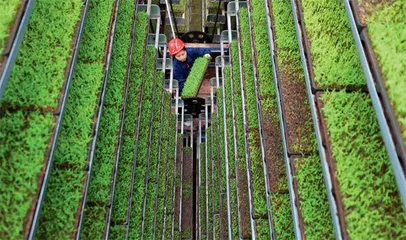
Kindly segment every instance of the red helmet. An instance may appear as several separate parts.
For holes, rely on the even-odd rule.
[[[180,51],[184,49],[185,45],[183,41],[182,40],[178,38],[175,38],[169,41],[171,42],[168,43],[168,47],[170,55],[173,56],[180,52]]]

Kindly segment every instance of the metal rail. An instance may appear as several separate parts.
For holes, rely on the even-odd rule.
[[[3,95],[15,62],[21,45],[22,40],[25,34],[26,29],[33,9],[35,4],[35,0],[27,0],[22,15],[21,20],[16,24],[20,24],[17,28],[14,36],[9,36],[9,38],[13,38],[13,40],[9,51],[4,54],[2,52],[3,57],[5,58],[5,62],[4,67],[2,71],[0,71],[0,102],[1,102]],[[78,38],[80,39],[81,28],[80,26],[79,30],[79,34]],[[85,8],[87,11],[87,0],[86,0]],[[76,50],[75,48],[73,55],[75,55]],[[84,15],[87,13],[84,11]]]
[[[299,23],[298,16],[298,9],[296,4],[296,0],[291,0],[292,9],[299,46],[301,57],[301,61],[303,66],[306,83],[306,88],[312,116],[313,123],[316,135],[319,153],[320,158],[323,170],[324,180],[326,185],[328,200],[329,198],[330,210],[337,239],[343,239],[340,222],[338,217],[338,213],[336,200],[333,194],[332,187],[332,177],[329,171],[329,167],[326,158],[326,152],[322,143],[322,139],[320,129],[320,127],[315,104],[315,97],[312,92],[309,73],[308,69],[306,56],[304,50],[303,41],[302,30]]]
[[[373,106],[375,110],[383,139],[389,156],[396,181],[403,204],[404,209],[406,209],[406,180],[405,173],[402,167],[400,157],[402,154],[397,151],[394,141],[395,137],[391,132],[390,124],[389,122],[390,120],[386,118],[385,113],[384,107],[385,105],[380,97],[371,71],[371,67],[366,56],[360,35],[361,31],[357,29],[357,24],[352,10],[351,5],[349,0],[344,0],[345,7],[352,31],[352,32],[361,61],[365,77],[367,81],[368,90],[371,97]]]
[[[46,187],[50,173],[52,168],[54,153],[55,151],[64,114],[70,86],[72,80],[77,59],[78,51],[85,21],[88,7],[88,1],[86,0],[83,9],[83,13],[77,31],[77,36],[76,41],[73,48],[72,59],[69,68],[62,99],[60,103],[59,110],[57,114],[56,126],[55,127],[53,137],[51,141],[51,147],[49,155],[49,159],[47,164],[45,168],[45,173],[38,197],[37,204],[32,221],[29,232],[28,239],[34,239],[38,223],[43,201],[45,197],[46,191]],[[11,49],[10,55],[14,58],[13,63],[17,54],[18,48],[21,43],[25,29],[19,28],[16,38]],[[26,11],[29,11],[25,14],[30,14],[33,7],[34,1],[28,2]],[[28,21],[29,15],[24,15],[23,19],[21,24],[24,24],[23,28],[26,28]],[[112,30],[109,34],[112,43],[114,33],[115,25],[114,21],[112,24]],[[109,64],[109,60],[110,59],[106,58],[105,66]],[[102,80],[104,85],[106,81],[105,75]],[[111,51],[111,46],[110,44],[108,56]],[[1,90],[0,88],[0,101],[1,99]],[[104,92],[104,88],[102,88],[102,92]]]

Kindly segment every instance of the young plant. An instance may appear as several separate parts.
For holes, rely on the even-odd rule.
[[[1,176],[0,185],[0,202],[3,206],[1,215],[5,217],[0,218],[0,237],[6,239],[19,239],[24,238],[24,230],[23,228],[26,217],[29,212],[32,205],[37,200],[33,198],[39,186],[37,179],[41,174],[52,131],[54,124],[52,113],[44,114],[37,111],[33,112],[27,112],[19,111],[11,113],[7,111],[1,114],[0,123],[0,143],[1,147],[0,154],[1,165],[0,172]]]
[[[8,105],[23,107],[45,108],[48,110],[54,110],[57,106],[63,84],[66,78],[66,69],[72,54],[72,46],[75,40],[76,29],[83,6],[83,0],[57,0],[55,1],[37,0],[30,18],[26,33],[19,49],[19,54],[10,76],[4,96],[3,101]],[[5,14],[1,14],[2,18],[10,13]]]
[[[8,0],[7,2],[3,0],[1,3],[2,8],[0,10],[0,16],[3,16],[0,20],[0,53],[3,53],[4,48],[8,37],[9,37],[9,33],[11,26],[9,25],[13,24],[14,19],[15,21],[17,11],[18,11],[22,1],[20,0]]]
[[[182,98],[192,98],[197,96],[199,89],[205,73],[208,66],[208,59],[204,58],[205,57],[201,57],[196,59],[191,70],[189,75],[185,83],[185,85],[182,92]]]
[[[358,92],[350,93],[342,91],[339,92],[328,92],[322,95],[321,99],[324,105],[322,111],[327,126],[333,157],[336,164],[336,176],[340,187],[340,191],[344,208],[349,238],[358,239],[373,237],[379,239],[397,238],[401,239],[406,237],[406,229],[402,226],[406,225],[406,214],[402,208],[402,204],[395,181],[390,161],[385,148],[371,100],[368,94]]]
[[[318,155],[313,155],[309,157],[295,159],[294,162],[296,173],[296,177],[298,184],[298,191],[300,207],[300,211],[303,218],[304,226],[304,233],[307,239],[334,239],[334,231],[332,223],[326,191],[326,188],[324,182],[322,168],[319,157]]]
[[[386,89],[396,115],[398,123],[400,124],[403,138],[403,143],[406,144],[406,97],[402,90],[406,88],[406,82],[403,77],[404,70],[406,67],[406,61],[404,57],[405,50],[404,47],[404,39],[406,39],[404,28],[406,21],[402,16],[404,16],[406,6],[406,2],[404,1],[385,2],[373,4],[370,0],[368,3],[364,3],[367,7],[372,8],[366,10],[367,16],[368,32],[381,69]],[[364,0],[360,1],[363,2],[367,2]]]
[[[315,81],[319,87],[344,87],[365,86],[365,80],[359,57],[352,34],[348,18],[342,1],[331,1],[305,0],[301,0],[303,9],[304,23],[310,43],[310,48],[315,78]]]
[[[258,217],[267,215],[267,206],[265,192],[265,180],[263,172],[263,165],[262,156],[260,148],[259,122],[258,121],[257,103],[254,78],[252,52],[250,34],[241,34],[242,59],[243,63],[243,71],[245,83],[246,107],[248,122],[248,129],[249,127],[248,138],[250,155],[251,169],[250,168],[252,179],[251,183],[252,185],[253,195],[254,215]],[[240,33],[249,33],[250,29],[248,17],[248,12],[247,8],[241,8],[239,11]]]

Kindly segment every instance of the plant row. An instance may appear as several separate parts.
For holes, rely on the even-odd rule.
[[[2,17],[0,20],[0,53],[3,53],[3,51],[7,41],[7,39],[10,35],[10,29],[12,28],[12,24],[15,22],[17,15],[16,17],[17,12],[21,6],[21,0],[12,0],[7,3],[8,4],[3,3],[1,8],[0,10],[0,14]]]
[[[239,61],[238,45],[236,42],[231,44],[232,68],[232,74],[233,76],[231,80],[232,82],[232,100],[234,105],[235,117],[235,123],[236,129],[235,133],[237,141],[237,146],[236,144],[237,152],[236,162],[238,165],[237,172],[238,170],[238,179],[237,186],[239,190],[239,196],[240,207],[239,211],[240,213],[241,231],[241,235],[245,238],[250,238],[250,225],[249,204],[248,189],[246,159],[246,155],[243,113],[243,104],[242,97],[240,72]]]
[[[43,205],[39,220],[39,226],[37,232],[37,238],[71,238],[75,232],[77,217],[84,187],[85,169],[88,159],[88,146],[92,138],[94,119],[103,78],[104,71],[103,67],[106,53],[106,39],[108,38],[114,1],[110,0],[96,1],[88,10],[78,55],[75,71],[66,105],[64,117],[54,155],[53,168],[50,173]],[[35,48],[44,52],[52,49],[59,49],[60,40]],[[56,30],[48,26],[43,30],[63,35],[67,29]],[[46,16],[51,13],[49,3],[44,1],[44,11],[41,15]],[[72,19],[63,17],[60,25],[66,26]],[[39,104],[55,106],[56,98],[51,101]],[[45,99],[41,97],[41,100],[31,98],[27,103],[41,102]],[[62,2],[66,8],[74,6],[68,2]],[[37,85],[52,86],[48,81]],[[55,60],[55,54],[46,58]],[[54,19],[61,19],[60,13]],[[50,91],[59,93],[60,89]],[[65,8],[64,13],[71,12]],[[31,56],[38,57],[31,52]],[[39,97],[42,94],[33,94]],[[38,26],[44,23],[37,23]],[[63,55],[61,52],[56,55]],[[47,22],[51,21],[48,17]],[[49,77],[54,79],[53,75]],[[44,67],[40,69],[48,69]]]
[[[245,88],[245,111],[247,112],[248,134],[248,141],[250,161],[251,183],[253,196],[253,201],[254,217],[264,217],[268,214],[266,198],[265,182],[261,149],[261,141],[259,133],[259,124],[257,108],[257,101],[255,87],[255,83],[253,67],[253,61],[251,49],[251,35],[246,33],[250,33],[250,28],[247,8],[241,8],[239,11],[239,16],[241,43],[244,82]]]
[[[168,238],[172,236],[172,228],[174,212],[173,213],[174,205],[174,190],[176,174],[175,173],[175,160],[176,162],[175,153],[177,150],[176,131],[176,127],[177,123],[175,114],[172,114],[171,118],[169,136],[169,143],[170,145],[168,149],[168,166],[166,170],[167,178],[166,184],[165,205],[164,217],[165,219],[163,229],[163,237]]]
[[[334,232],[332,224],[332,220],[330,215],[328,201],[323,176],[322,167],[318,155],[312,155],[308,157],[293,158],[292,163],[295,170],[295,177],[297,184],[299,200],[300,212],[303,219],[304,231],[305,236],[310,239],[334,239]]]
[[[208,207],[207,211],[208,211],[207,227],[207,231],[206,235],[209,240],[211,236],[213,236],[213,226],[214,221],[213,214],[214,213],[213,208],[214,199],[213,192],[213,160],[212,162],[213,156],[213,130],[212,132],[213,125],[209,125],[206,130],[207,158],[207,169],[208,177],[207,175],[208,187],[207,191],[208,193],[207,199],[208,203]],[[211,120],[213,124],[213,114]]]
[[[280,86],[280,93],[285,120],[287,136],[287,141],[290,151],[296,153],[308,153],[315,152],[316,148],[316,144],[309,103],[307,102],[306,86],[300,56],[299,46],[297,40],[291,5],[290,1],[274,1],[272,3],[272,11],[275,36],[278,71],[278,79]]]
[[[232,219],[231,225],[232,229],[232,238],[234,239],[239,238],[239,226],[238,222],[239,214],[238,216],[237,194],[236,171],[236,162],[234,140],[234,128],[233,130],[234,123],[233,112],[232,97],[233,93],[232,90],[231,67],[227,65],[224,69],[224,76],[225,76],[223,81],[225,94],[225,99],[226,121],[227,125],[225,130],[227,133],[228,159],[229,175],[230,197],[231,215]]]
[[[4,238],[23,238],[27,233],[33,212],[37,203],[36,196],[43,178],[44,170],[44,165],[49,157],[49,148],[54,129],[56,119],[52,114],[38,111],[49,106],[45,102],[54,102],[56,107],[63,81],[67,78],[64,73],[68,65],[67,60],[72,56],[72,45],[74,41],[75,27],[78,23],[83,5],[80,1],[55,1],[51,4],[39,1],[34,9],[14,67],[1,104],[3,111],[0,116],[1,128],[1,134],[0,139],[2,147],[0,158],[2,165],[1,171],[4,178],[0,181],[1,191],[0,203],[4,206],[6,219],[2,217],[0,235]],[[9,34],[10,25],[14,23],[16,13],[21,5],[21,0],[7,2],[3,4],[0,25],[0,52],[2,52]],[[55,81],[57,92],[43,91]],[[34,101],[29,103],[30,109],[26,109],[28,99],[40,99],[44,101]],[[45,18],[44,14],[51,8],[51,12]],[[51,48],[57,44],[59,49]],[[71,9],[67,13],[66,9]],[[69,18],[69,22],[64,21]],[[51,57],[55,61],[50,61]]]
[[[88,195],[85,210],[81,236],[88,238],[102,238],[105,227],[106,217],[110,196],[110,189],[112,182],[113,169],[118,141],[118,134],[120,126],[120,113],[122,108],[124,97],[124,88],[123,83],[129,73],[121,70],[127,68],[127,60],[129,52],[131,37],[131,31],[135,10],[135,6],[134,2],[128,1],[120,2],[118,16],[115,32],[109,73],[99,131],[93,163],[92,176],[89,185]],[[145,27],[147,23],[145,14],[141,12],[137,17],[135,39],[146,39]],[[130,76],[128,86],[130,87],[128,96],[131,100],[131,94],[138,94],[131,89],[135,81],[142,81]],[[139,42],[139,48],[143,47],[142,42]],[[142,61],[137,64],[142,66]]]
[[[396,115],[398,122],[401,126],[404,145],[406,142],[406,108],[405,104],[406,100],[402,90],[406,88],[406,83],[403,79],[403,71],[406,67],[406,62],[404,57],[402,57],[405,52],[403,42],[406,37],[405,34],[404,27],[406,23],[404,18],[406,5],[405,1],[393,1],[393,3],[382,3],[363,0],[364,1],[359,1],[366,9],[366,19],[368,26],[368,32],[372,42],[373,48],[380,66],[386,89]]]
[[[202,81],[207,68],[209,60],[207,58],[201,57],[196,59],[191,70],[189,75],[188,76],[184,87],[182,93],[182,98],[192,98],[197,96]]]
[[[406,222],[406,214],[403,210],[389,158],[385,149],[376,117],[368,94],[356,92],[352,93],[341,92],[326,92],[319,99],[323,104],[321,111],[326,125],[331,146],[332,157],[336,167],[336,175],[339,186],[341,198],[344,210],[344,216],[347,226],[346,230],[350,238],[356,239],[369,237],[378,238],[394,238],[401,239],[406,237],[406,231],[403,227]]]
[[[149,155],[149,159],[146,182],[146,189],[147,191],[144,197],[146,199],[144,204],[145,212],[143,219],[144,222],[143,237],[150,240],[153,236],[154,226],[154,217],[156,213],[154,208],[155,198],[157,194],[158,166],[159,161],[160,163],[160,157],[162,157],[161,151],[161,147],[160,143],[162,139],[162,128],[161,121],[163,124],[164,120],[161,117],[163,95],[164,91],[163,88],[164,80],[165,80],[163,71],[162,73],[156,72],[155,91],[153,111],[152,124]]]
[[[155,215],[154,220],[156,224],[156,228],[154,230],[154,235],[162,238],[163,234],[164,218],[165,199],[168,193],[167,193],[166,189],[168,181],[168,175],[173,176],[173,167],[171,167],[173,163],[174,158],[171,158],[170,155],[174,148],[174,138],[171,138],[172,132],[176,130],[172,124],[171,125],[172,120],[171,107],[171,96],[169,92],[164,92],[163,107],[162,130],[161,134],[162,138],[160,144],[160,152],[159,163],[157,171],[157,197],[154,208]]]
[[[349,22],[344,6],[344,2],[340,1],[328,1],[306,0],[301,0],[303,11],[304,24],[310,44],[310,51],[314,74],[314,80],[319,87],[327,88],[344,87],[361,87],[365,85],[365,79],[362,71],[360,59],[353,39]]]

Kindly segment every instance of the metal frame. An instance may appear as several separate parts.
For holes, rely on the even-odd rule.
[[[0,72],[0,102],[1,102],[3,95],[11,73],[17,57],[22,40],[25,34],[25,32],[35,4],[35,0],[27,0],[24,12],[20,22],[14,24],[19,24],[16,34],[8,37],[14,37],[14,39],[9,52],[5,54],[6,58],[4,65],[4,68],[2,72]],[[79,42],[82,26],[79,30],[78,41]],[[86,0],[85,8],[87,11],[87,0]],[[73,54],[75,57],[76,49]],[[86,15],[86,11],[84,11],[84,15]]]

